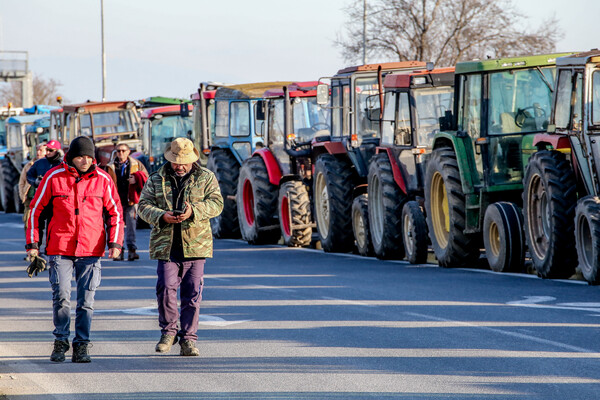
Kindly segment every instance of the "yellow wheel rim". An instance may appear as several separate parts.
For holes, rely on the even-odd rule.
[[[435,172],[431,184],[431,215],[434,234],[439,246],[444,249],[448,244],[449,238],[450,223],[449,208],[446,189],[443,178],[439,172]]]

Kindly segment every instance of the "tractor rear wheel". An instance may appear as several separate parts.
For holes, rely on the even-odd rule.
[[[595,285],[600,284],[600,221],[598,217],[600,214],[600,198],[593,196],[588,196],[579,200],[576,208],[575,227],[576,247],[579,267],[584,278],[591,284]]]
[[[360,255],[365,256],[372,256],[373,252],[371,237],[368,220],[368,198],[366,194],[358,195],[353,201],[352,206],[352,227],[357,249]]]
[[[16,213],[14,195],[14,187],[18,185],[19,173],[6,156],[2,161],[2,172],[3,180],[0,184],[0,200],[3,208],[6,213]]]
[[[543,278],[569,278],[575,271],[577,253],[575,245],[574,223],[575,219],[575,208],[577,203],[576,192],[576,180],[572,169],[564,154],[556,151],[539,151],[531,157],[527,166],[524,179],[523,206],[525,236],[533,264],[539,276]]]
[[[270,183],[265,163],[261,157],[252,157],[245,160],[240,169],[236,199],[238,206],[238,217],[242,238],[251,244],[270,244],[277,243],[280,237],[280,228],[277,219],[277,208],[278,190],[277,186]]]
[[[523,219],[521,210],[515,204],[508,202],[497,202],[488,206],[485,213],[483,227],[483,231],[484,245],[488,262],[491,269],[497,272],[521,272],[524,267],[525,246],[523,234]]]
[[[404,204],[402,211],[402,233],[405,252],[407,260],[412,264],[421,264],[426,263],[428,251],[428,238],[427,223],[421,207],[417,201],[409,201]]]
[[[314,186],[314,207],[317,225],[317,229],[322,249],[327,252],[350,252],[353,247],[351,210],[352,206],[351,200],[352,196],[354,174],[351,166],[347,161],[338,160],[335,156],[328,154],[318,156],[315,166],[313,182]]]
[[[19,188],[18,184],[14,186],[13,191],[13,199],[16,212],[22,214],[24,211],[24,205],[22,201],[21,200],[19,192]]]
[[[207,163],[207,168],[214,173],[218,182],[223,199],[224,206],[222,212],[219,216],[215,217],[210,220],[211,227],[213,234],[216,238],[239,238],[240,234],[236,202],[235,198],[239,173],[239,166],[238,162],[230,152],[220,149],[216,149],[210,152]]]
[[[473,267],[477,262],[480,253],[479,248],[480,238],[478,234],[464,232],[466,225],[466,198],[462,189],[461,178],[455,153],[453,149],[445,147],[435,149],[428,164],[425,177],[425,204],[429,234],[434,252],[440,266],[445,267]]]
[[[280,227],[284,242],[288,247],[305,247],[310,245],[311,241],[312,231],[310,201],[308,189],[304,183],[300,181],[288,181],[281,185],[279,192],[279,207],[278,207]]]
[[[377,258],[384,259],[402,259],[405,255],[402,240],[402,222],[401,218],[402,208],[405,197],[396,183],[393,176],[392,167],[386,153],[373,156],[369,169],[368,179],[369,223],[371,231],[374,252]]]

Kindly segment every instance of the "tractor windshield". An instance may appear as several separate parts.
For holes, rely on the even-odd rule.
[[[172,142],[175,138],[180,137],[191,138],[193,126],[192,118],[188,117],[182,117],[179,115],[173,115],[169,116],[164,116],[160,119],[154,119],[152,122],[151,134],[152,146],[152,156],[154,156],[156,166],[157,165],[162,165],[164,162],[163,154],[167,144]]]
[[[431,146],[434,134],[440,130],[440,118],[444,116],[446,111],[452,111],[453,101],[453,93],[454,91],[452,87],[438,87],[436,88],[430,88],[414,89],[414,95],[416,110],[416,119],[417,145],[422,146]]]
[[[83,114],[81,114],[80,121],[81,135],[92,136],[92,130],[91,119],[93,118],[93,136],[104,135],[113,135],[130,132],[134,132],[137,130],[136,123],[129,110],[119,110],[117,111],[113,111]]]
[[[356,109],[356,133],[363,138],[379,138],[379,126],[380,111],[379,98],[379,87],[377,77],[371,77],[369,78],[362,78],[356,79],[355,83],[356,101],[355,99]]]
[[[316,102],[316,97],[306,97],[302,98],[298,97],[293,100],[292,112],[293,114],[293,130],[297,136],[297,142],[305,142],[311,140],[317,136],[323,136],[330,135],[330,127],[327,122],[329,119],[329,109],[320,107]]]
[[[520,133],[529,133],[545,131],[549,121],[551,109],[552,93],[548,82],[554,82],[555,67],[537,68],[533,68],[491,73],[489,77],[489,91],[488,134],[493,135],[500,135]]]
[[[594,71],[592,77],[592,124],[597,126],[600,125],[600,71]]]
[[[4,120],[0,120],[0,146],[6,146],[6,123]]]

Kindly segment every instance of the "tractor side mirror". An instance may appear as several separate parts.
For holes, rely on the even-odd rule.
[[[452,111],[448,110],[446,110],[443,116],[439,118],[440,130],[441,131],[445,131],[452,130],[452,124],[453,118]]]
[[[256,120],[260,121],[264,121],[265,119],[265,110],[266,104],[264,100],[258,100],[256,104]]]
[[[182,102],[184,103],[180,103],[180,116],[186,118],[184,117],[189,117],[189,107],[188,103]]]
[[[329,102],[329,85],[325,84],[321,84],[317,85],[317,94],[316,98],[318,106],[319,105],[327,105]]]

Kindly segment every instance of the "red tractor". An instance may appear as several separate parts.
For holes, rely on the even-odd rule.
[[[362,255],[368,255],[372,250],[378,258],[405,258],[412,263],[425,263],[427,258],[428,242],[427,223],[423,212],[424,192],[424,180],[426,164],[431,152],[433,135],[440,130],[440,123],[453,108],[454,68],[443,68],[409,73],[396,73],[387,75],[384,80],[385,96],[380,145],[376,149],[376,154],[371,161],[368,174],[368,211],[366,210],[367,200],[364,194],[355,198],[353,206],[353,225],[359,251]],[[359,220],[368,213],[368,224]],[[359,227],[369,228],[361,233]]]
[[[263,131],[265,147],[255,151],[252,156],[244,161],[240,170],[237,192],[238,216],[242,237],[250,243],[275,243],[282,237],[285,244],[289,246],[308,246],[311,242],[314,223],[312,219],[311,200],[312,175],[313,169],[312,146],[321,136],[329,137],[328,108],[317,105],[316,98],[317,82],[300,82],[286,85],[279,89],[267,90],[264,94],[264,100],[259,104],[265,112],[266,129]]]

